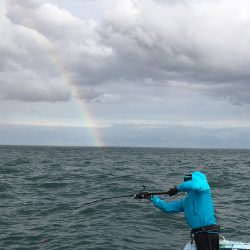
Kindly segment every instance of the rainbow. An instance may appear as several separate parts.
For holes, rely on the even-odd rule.
[[[83,127],[87,128],[88,129],[89,137],[91,141],[91,146],[99,146],[101,147],[106,146],[102,138],[98,129],[98,125],[95,121],[87,105],[82,99],[80,95],[76,85],[72,77],[71,78],[70,70],[68,70],[55,47],[43,36],[39,33],[37,34],[41,37],[38,41],[40,45],[46,52],[48,54],[51,61],[56,67],[58,71],[58,72],[63,78],[67,85],[69,85],[73,94],[73,97],[77,107],[83,117]]]

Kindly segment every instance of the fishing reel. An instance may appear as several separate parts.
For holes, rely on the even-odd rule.
[[[141,189],[139,193],[135,194],[134,195],[134,199],[139,200],[145,199],[149,199],[151,198],[151,194],[150,193],[145,191],[146,190],[146,186],[144,185],[143,184],[143,188],[142,191]]]

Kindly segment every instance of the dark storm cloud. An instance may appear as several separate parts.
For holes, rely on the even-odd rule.
[[[59,61],[78,87],[81,97],[89,101],[119,101],[122,96],[126,95],[126,91],[120,92],[117,86],[126,84],[127,88],[137,85],[141,95],[148,94],[147,88],[151,85],[166,88],[185,85],[185,88],[215,96],[224,98],[236,104],[249,103],[250,81],[249,67],[250,63],[250,52],[248,48],[250,43],[249,18],[250,1],[223,0],[183,1],[162,1],[158,0],[138,1],[134,0],[118,1],[112,6],[107,6],[105,17],[97,22],[76,17],[68,11],[51,4],[47,1],[12,1],[8,1],[7,8],[2,4],[0,29],[3,34],[0,39],[0,49],[2,60],[0,64],[1,83],[5,98],[13,98],[30,101],[39,99],[49,101],[66,100],[70,98],[70,92],[61,74],[48,57],[48,52]],[[22,71],[30,71],[30,82],[24,77]],[[8,72],[17,77],[10,77],[11,81],[5,81]],[[22,90],[29,88],[25,93],[16,87],[22,82]]]
[[[244,103],[249,102],[248,94],[250,89],[250,74],[248,69],[250,65],[250,55],[248,50],[249,32],[246,28],[250,20],[249,16],[246,11],[250,6],[246,1],[239,3],[235,1],[180,1],[176,4],[161,3],[160,5],[151,1],[144,2],[140,1],[127,1],[116,5],[106,18],[101,31],[106,45],[112,47],[117,61],[115,69],[117,76],[133,80],[139,79],[144,80],[151,78],[156,82],[163,83],[170,81],[191,83],[190,88],[194,85],[210,87],[208,93],[219,96],[232,96],[229,99]],[[216,86],[220,85],[219,92]]]

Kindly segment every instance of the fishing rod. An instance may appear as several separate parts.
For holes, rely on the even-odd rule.
[[[169,195],[169,191],[157,192],[148,192],[144,190],[146,190],[146,186],[144,185],[143,184],[143,189],[138,193],[133,195],[134,199],[140,200],[143,199],[149,199],[151,196],[156,195]]]
[[[80,210],[85,207],[96,203],[100,203],[107,200],[111,200],[115,199],[126,198],[132,197],[137,200],[148,199],[152,196],[155,195],[169,195],[169,191],[157,192],[149,192],[145,191],[147,186],[143,185],[143,189],[138,193],[129,194],[117,196],[106,197],[98,199],[88,202],[86,202],[82,204],[76,209],[71,212],[71,214],[75,214],[76,213]]]

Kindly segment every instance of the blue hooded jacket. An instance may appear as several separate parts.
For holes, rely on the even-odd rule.
[[[186,221],[191,229],[197,228],[209,225],[216,224],[216,221],[214,211],[214,207],[211,195],[210,187],[204,174],[200,172],[192,172],[192,180],[184,182],[177,186],[178,191],[183,192],[187,192],[187,196],[185,198],[171,202],[167,202],[162,200],[156,196],[152,196],[151,200],[154,205],[163,211],[167,213],[171,213],[184,212]]]

